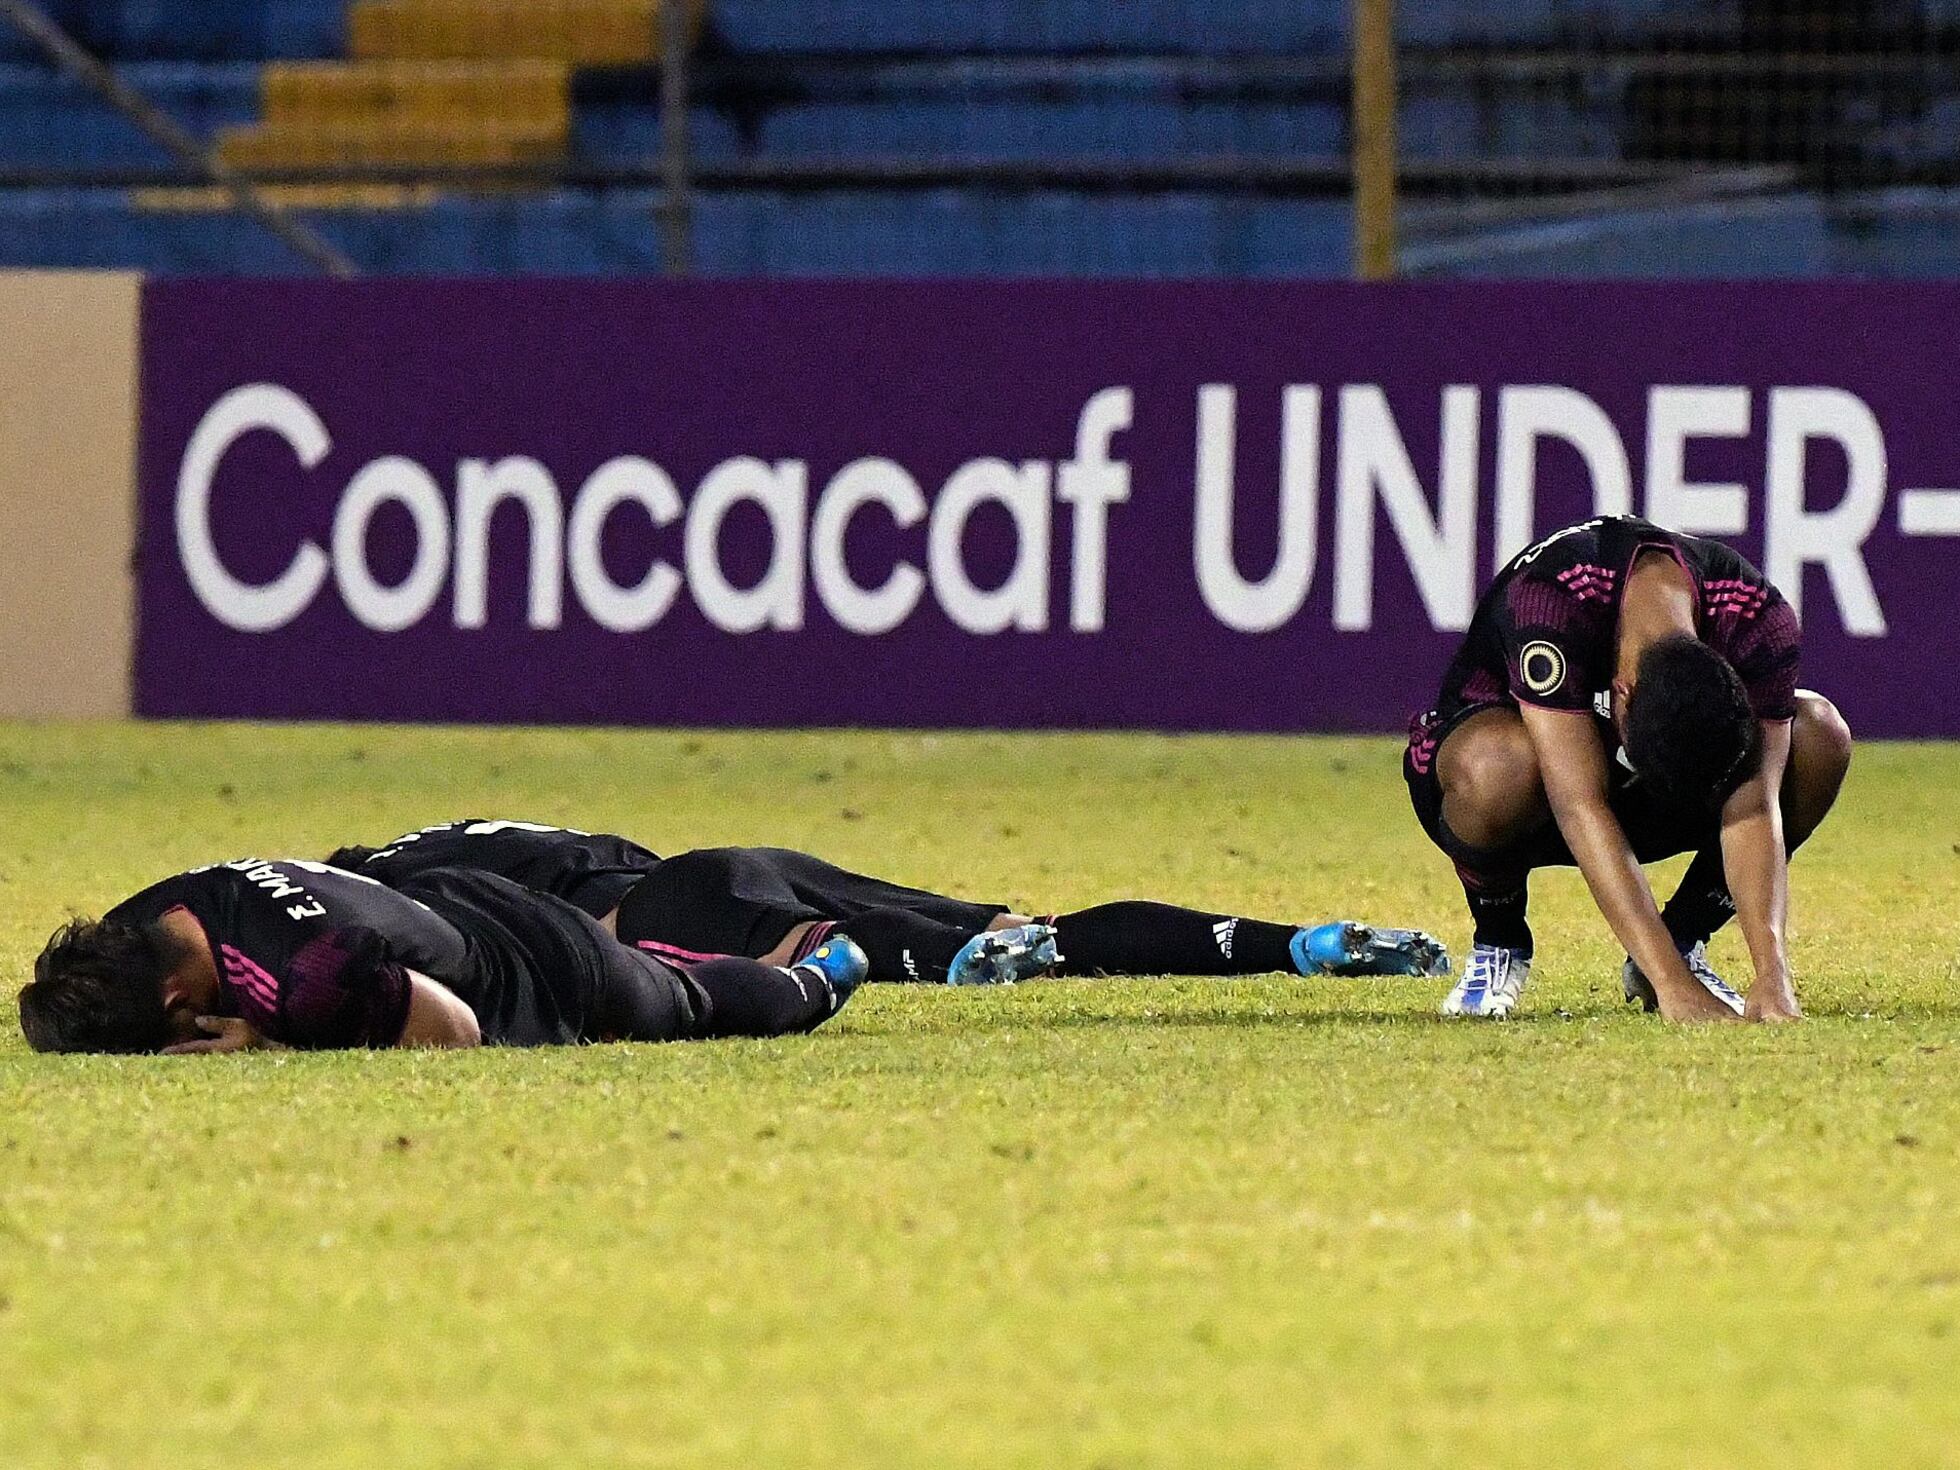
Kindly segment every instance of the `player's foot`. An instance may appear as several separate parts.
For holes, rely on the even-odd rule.
[[[1477,1017],[1500,1019],[1508,1017],[1516,1007],[1531,969],[1532,957],[1530,952],[1484,944],[1475,944],[1463,975],[1442,1003],[1441,1014],[1450,1017]]]
[[[832,995],[831,1013],[836,1014],[865,979],[869,970],[869,961],[864,951],[849,937],[839,934],[828,939],[809,955],[792,967],[792,973],[809,974]]]
[[[1060,963],[1056,929],[1051,925],[1033,923],[1007,929],[986,931],[974,937],[958,952],[949,968],[946,982],[952,985],[991,985],[1012,984],[1047,972]]]
[[[1715,971],[1707,960],[1705,943],[1697,943],[1682,953],[1690,974],[1719,1001],[1737,1015],[1744,1014],[1745,999]],[[1647,1012],[1658,1011],[1658,1000],[1651,983],[1630,957],[1624,962],[1622,972],[1622,989],[1628,1002],[1639,1005]]]
[[[1434,977],[1449,973],[1450,963],[1445,945],[1422,931],[1379,928],[1351,921],[1338,921],[1296,931],[1288,946],[1295,968],[1301,975]]]

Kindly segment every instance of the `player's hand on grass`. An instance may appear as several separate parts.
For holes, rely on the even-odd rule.
[[[165,1055],[182,1055],[227,1052],[255,1049],[284,1049],[280,1044],[271,1040],[242,1018],[218,1016],[201,1016],[196,1019],[197,1027],[208,1034],[208,1038],[178,1043],[164,1048]]]
[[[1753,1022],[1780,1023],[1802,1019],[1803,1014],[1794,993],[1786,983],[1780,986],[1759,983],[1751,987],[1745,999],[1745,1019]]]
[[[1679,1023],[1736,1022],[1743,1018],[1697,983],[1690,982],[1686,987],[1657,989],[1660,1013],[1665,1020]]]

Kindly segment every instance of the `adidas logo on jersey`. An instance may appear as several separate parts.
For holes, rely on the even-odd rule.
[[[1223,957],[1228,961],[1233,958],[1233,944],[1235,932],[1239,921],[1235,919],[1220,920],[1212,926],[1213,935]]]

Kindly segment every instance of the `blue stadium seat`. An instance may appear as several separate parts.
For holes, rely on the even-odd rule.
[[[1445,94],[1410,97],[1401,107],[1398,118],[1400,151],[1405,159],[1426,161],[1497,160],[1615,160],[1622,156],[1624,123],[1619,96],[1583,102],[1540,93],[1479,99],[1466,89]]]
[[[1064,276],[1314,278],[1347,273],[1352,224],[1346,203],[1196,195],[1114,197],[945,191],[789,195],[751,190],[702,198],[694,234],[699,270],[708,276]],[[1447,258],[1418,239],[1407,248],[1412,274],[1434,277],[1949,277],[1960,273],[1960,189],[1879,191],[1825,205],[1809,195],[1777,196],[1745,206],[1705,205],[1502,230],[1502,249],[1457,248]],[[655,192],[626,191],[453,198],[402,209],[309,212],[307,218],[373,273],[586,275],[651,273],[659,268]],[[0,266],[137,268],[160,274],[300,275],[308,268],[258,227],[230,213],[142,210],[120,189],[0,191]]]
[[[339,55],[344,48],[347,0],[39,0],[41,7],[92,51],[110,60],[242,60]],[[40,59],[40,52],[5,23],[0,21],[0,61]]]
[[[0,63],[0,169],[119,169],[164,167],[171,158],[121,113],[82,85],[44,67]],[[170,62],[138,64],[125,69],[126,78],[193,133],[208,140],[219,127],[251,121],[259,109],[258,67],[247,64],[206,65]]]
[[[715,275],[862,276],[1214,277],[1340,274],[1347,270],[1348,207],[1343,201],[1294,202],[1197,195],[1102,197],[1055,193],[1002,195],[948,190],[919,193],[853,193],[798,196],[748,194],[713,201],[700,220],[698,254],[702,270]]]
[[[646,166],[660,158],[664,141],[657,102],[639,104],[613,103],[580,106],[574,115],[572,151],[579,160],[603,166]],[[692,158],[703,163],[722,164],[740,158],[749,151],[742,131],[727,114],[708,107],[693,107],[689,113],[689,148]]]
[[[702,198],[696,220],[697,264],[709,276],[1270,276],[1339,274],[1347,269],[1347,206],[1339,201],[1304,203],[1196,196],[1106,198],[1064,194],[1000,195],[951,190],[925,193],[729,194]],[[579,275],[652,272],[659,268],[655,193],[634,190],[489,198],[454,197],[401,210],[311,211],[306,217],[369,271],[417,274],[500,273]],[[256,226],[228,212],[141,210],[119,189],[0,192],[0,266],[137,268],[160,274],[299,274],[307,267]]]
[[[966,104],[948,100],[896,108],[875,103],[788,106],[763,115],[754,130],[744,130],[724,113],[696,108],[691,115],[691,149],[705,163],[757,157],[779,162],[850,159],[1162,160],[1193,157],[1291,159],[1335,157],[1345,135],[1344,110],[1331,106],[1196,104],[1088,101]],[[658,116],[652,108],[581,111],[575,129],[577,151],[588,161],[607,163],[657,158],[662,144]]]
[[[1200,54],[1333,52],[1344,48],[1349,30],[1350,0],[1105,0],[862,0],[847,4],[793,5],[777,0],[717,0],[711,9],[717,34],[736,51],[772,53],[853,52],[881,54],[1046,53]],[[1720,19],[1707,0],[1425,0],[1398,7],[1398,32],[1408,45],[1433,45],[1469,42],[1543,42],[1575,38],[1598,40],[1636,36],[1660,28],[1698,27]]]
[[[788,158],[887,154],[1029,159],[1107,158],[1157,160],[1185,157],[1325,157],[1337,154],[1345,131],[1344,110],[1325,105],[1315,108],[1280,105],[1085,100],[1055,103],[919,104],[898,111],[872,104],[784,109],[767,119],[759,135],[759,153]]]
[[[760,52],[837,52],[950,54],[1303,52],[1335,48],[1342,33],[1345,0],[1137,0],[854,0],[850,3],[802,5],[775,0],[715,0],[710,9],[715,30],[734,50]]]
[[[1163,160],[1174,157],[1324,158],[1342,149],[1347,87],[1335,72],[1276,77],[1230,63],[1192,59],[1100,59],[1078,62],[968,58],[898,64],[870,62],[800,77],[797,86],[743,85],[739,69],[726,81],[718,73],[703,94],[715,100],[692,113],[696,155],[716,163],[735,158],[805,162],[818,159],[927,158]],[[658,101],[651,79],[586,80],[576,91],[578,147],[588,160],[652,157],[660,148]]]

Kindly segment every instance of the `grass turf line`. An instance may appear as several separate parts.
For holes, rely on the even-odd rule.
[[[1960,1436],[1960,1099],[1953,943],[1960,890],[1960,750],[1899,745],[1861,750],[1842,809],[1795,865],[1795,964],[1813,1019],[1799,1028],[1670,1032],[1623,1009],[1615,953],[1573,874],[1541,875],[1534,900],[1541,959],[1521,1020],[1496,1028],[1434,1021],[1437,982],[1065,982],[994,992],[865,991],[836,1024],[795,1041],[516,1054],[263,1056],[179,1061],[36,1058],[0,1030],[0,1456],[6,1466],[1228,1466],[1945,1464]],[[67,907],[91,910],[177,867],[244,854],[307,856],[455,815],[509,816],[625,830],[659,848],[776,841],[932,887],[1050,909],[1133,893],[1300,920],[1352,913],[1467,935],[1453,878],[1414,826],[1389,741],[0,725],[0,955],[12,984]]]

